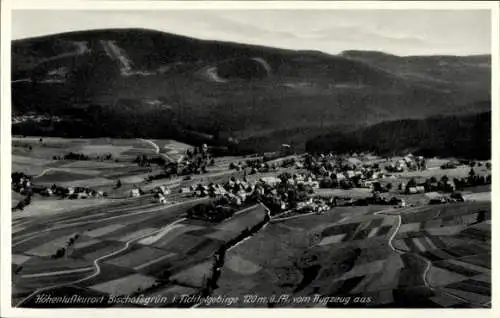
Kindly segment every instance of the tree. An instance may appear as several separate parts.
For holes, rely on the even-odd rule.
[[[386,186],[386,190],[389,191],[392,189],[392,184],[390,183],[389,182]]]
[[[323,188],[331,188],[333,186],[333,182],[332,178],[328,177],[323,178],[320,182],[320,187]]]
[[[473,168],[471,168],[469,172],[469,177],[474,177],[476,174]]]
[[[286,183],[288,180],[292,178],[292,177],[291,173],[287,172],[281,174],[277,177],[281,180],[282,183]]]
[[[15,209],[17,209],[23,211],[25,206],[24,200],[22,200],[16,205]]]
[[[443,175],[441,179],[441,180],[443,183],[447,183],[449,180],[448,176],[447,175]]]
[[[117,189],[121,187],[122,185],[121,180],[118,180],[116,184],[116,187],[114,188],[118,188]]]
[[[417,182],[416,182],[415,178],[411,178],[407,185],[409,187],[413,187],[417,186]]]

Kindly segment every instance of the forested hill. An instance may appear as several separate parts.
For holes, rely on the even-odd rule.
[[[459,116],[444,116],[434,117],[418,120],[400,120],[385,122],[348,133],[334,132],[311,139],[306,144],[306,150],[313,152],[322,152],[331,151],[340,152],[363,151],[373,151],[379,154],[390,155],[410,152],[427,156],[454,157],[472,159],[491,159],[491,112],[484,112],[479,114]]]
[[[490,110],[489,106],[477,102],[488,100],[491,92],[491,57],[487,55],[475,56],[399,56],[367,51],[348,51],[335,55],[312,51],[289,50],[236,43],[203,40],[151,30],[137,29],[108,29],[65,33],[12,41],[12,108],[15,119],[31,114],[54,116],[60,120],[40,127],[35,123],[18,120],[13,127],[20,134],[36,133],[55,136],[90,136],[181,138],[188,138],[185,130],[204,135],[222,136],[228,140],[236,139],[260,150],[268,150],[283,142],[303,147],[306,139],[328,132],[328,126],[340,129],[373,125],[384,121],[423,118],[440,114],[453,115],[477,113]]]

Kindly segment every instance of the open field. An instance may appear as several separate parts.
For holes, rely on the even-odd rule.
[[[405,306],[415,306],[445,307],[458,305],[465,306],[480,306],[490,300],[491,251],[489,247],[489,228],[476,223],[479,213],[485,213],[485,221],[491,217],[489,204],[477,203],[464,203],[451,205],[388,211],[366,211],[367,207],[335,208],[326,215],[306,217],[282,222],[271,223],[267,228],[228,252],[219,283],[220,288],[214,292],[218,295],[243,295],[251,292],[261,295],[270,295],[278,291],[300,296],[316,294],[337,296],[346,295],[372,297],[374,302],[356,306],[380,307],[401,306],[403,300]],[[477,286],[486,286],[480,291],[474,292],[471,286],[475,286],[471,279],[482,280]],[[446,230],[446,224],[457,223],[462,226],[456,231]],[[353,211],[365,208],[364,216],[359,213],[354,216],[344,211]],[[439,233],[429,234],[433,229],[444,229]],[[451,297],[453,301],[444,306],[445,300]],[[390,290],[391,297],[381,297]],[[297,307],[313,306],[310,302]],[[235,261],[245,266],[234,266]],[[455,242],[445,240],[452,237]],[[403,220],[398,224],[399,216]]]
[[[207,236],[220,231],[228,231],[229,226],[234,230],[236,225],[242,229],[261,221],[266,214],[259,206],[249,208],[237,215],[231,223],[223,223],[222,229],[216,228],[216,224],[179,219],[187,209],[202,200],[196,199],[174,206],[138,205],[123,209],[118,203],[95,207],[74,210],[67,215],[56,215],[43,218],[44,222],[26,223],[24,230],[14,234],[12,251],[16,256],[16,267],[19,271],[15,276],[17,298],[28,296],[28,292],[50,286],[49,277],[58,285],[73,284],[82,288],[105,293],[127,294],[151,287],[165,270],[172,271],[172,281],[198,288],[203,287],[203,282],[210,274],[214,254],[221,245],[238,235],[237,231],[224,238],[217,239]],[[74,233],[81,233],[68,257],[52,260],[48,257],[61,248]]]
[[[355,188],[346,190],[340,189],[325,189],[321,188],[315,190],[314,194],[323,197],[332,197],[332,198],[336,196],[341,197],[349,197],[355,199],[366,198],[372,195],[370,189],[366,188]]]

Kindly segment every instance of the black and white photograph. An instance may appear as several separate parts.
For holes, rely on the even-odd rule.
[[[434,8],[431,1],[423,8],[388,3],[365,7],[347,1],[343,7],[289,1],[290,7],[255,3],[253,7],[227,2],[168,7],[159,1],[140,7],[114,1],[100,7],[96,1],[85,1],[89,7],[10,8],[6,50],[2,49],[2,80],[10,92],[2,91],[2,229],[7,228],[10,245],[1,260],[9,273],[9,294],[2,294],[14,309],[170,309],[259,308],[263,309],[492,308],[492,193],[493,131],[492,102],[498,102],[498,82],[492,82],[498,57],[498,4],[451,1]]]

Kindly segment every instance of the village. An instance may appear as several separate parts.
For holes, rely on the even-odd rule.
[[[463,161],[452,159],[430,158],[409,154],[403,156],[385,157],[367,153],[298,153],[288,144],[273,152],[240,156],[215,156],[208,145],[190,146],[171,141],[117,140],[66,140],[34,137],[30,139],[22,138],[15,150],[12,178],[13,241],[15,260],[13,272],[17,287],[14,298],[20,305],[33,300],[28,291],[35,294],[45,285],[44,277],[61,281],[52,288],[64,288],[74,280],[93,281],[91,269],[98,275],[91,288],[112,296],[109,288],[122,279],[128,282],[126,288],[120,287],[120,295],[157,294],[161,290],[187,288],[189,295],[211,294],[217,287],[232,259],[223,258],[224,253],[241,242],[254,242],[253,236],[273,237],[279,224],[297,221],[305,226],[335,219],[331,226],[339,227],[337,237],[367,238],[379,231],[379,235],[390,235],[389,228],[399,230],[393,216],[377,215],[386,211],[410,215],[416,209],[434,209],[438,205],[445,209],[456,207],[459,219],[461,213],[470,213],[490,202],[491,180],[491,163],[487,161]],[[361,227],[355,235],[338,220],[367,221],[373,218],[387,219],[383,230]],[[294,242],[300,246],[314,235],[325,240],[335,239],[325,233],[293,232],[298,237]],[[465,221],[449,221],[484,223],[489,215],[483,209]],[[255,258],[267,251],[253,247]],[[86,285],[77,284],[86,293]],[[128,274],[129,269],[138,274]]]
[[[296,154],[292,152],[289,145],[285,145],[278,151],[261,155],[250,155],[237,162],[231,161],[227,168],[226,181],[221,183],[214,182],[200,183],[191,180],[192,175],[208,174],[207,168],[215,165],[215,158],[210,154],[207,144],[198,147],[189,148],[175,161],[167,162],[164,156],[138,155],[133,162],[140,167],[148,167],[152,173],[151,165],[156,164],[163,168],[162,172],[146,176],[142,185],[146,185],[154,181],[169,180],[180,178],[191,185],[174,190],[179,194],[187,197],[210,198],[210,213],[223,207],[237,209],[242,206],[262,201],[275,214],[323,213],[336,206],[390,205],[400,207],[416,205],[406,201],[411,195],[426,194],[428,204],[435,204],[465,201],[460,191],[467,188],[491,184],[491,162],[468,162],[468,167],[456,161],[446,161],[438,167],[427,168],[427,158],[410,154],[395,159],[378,157],[366,154]],[[34,193],[47,197],[57,197],[69,200],[108,197],[108,192],[83,186],[66,187],[55,184],[43,187],[33,184],[32,177],[20,172],[13,172],[12,177],[12,190],[26,196],[13,209],[21,210],[31,202],[31,198]],[[146,192],[140,184],[134,184],[126,195],[137,198],[145,195],[152,196],[152,201],[165,205],[169,204],[168,197],[174,191],[166,184],[157,186]],[[59,156],[56,160],[103,160],[98,156],[94,159],[82,155],[78,156],[70,152],[68,156]],[[459,167],[469,168],[467,176],[456,177],[447,176],[446,171]],[[121,180],[118,179],[111,192],[121,188]],[[111,154],[104,154],[104,160],[112,160]],[[484,172],[476,174],[474,167]],[[351,190],[361,190],[353,196]]]

